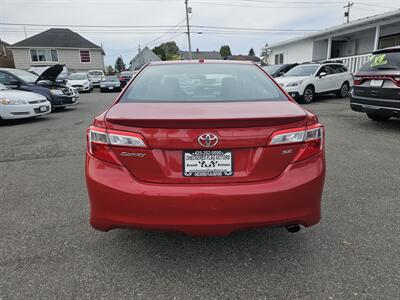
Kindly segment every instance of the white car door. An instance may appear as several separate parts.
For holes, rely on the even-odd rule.
[[[342,85],[346,80],[346,76],[344,72],[345,70],[344,66],[339,64],[335,65],[330,65],[329,67],[332,71],[333,72],[332,79],[332,85],[330,91],[335,91],[340,89]]]
[[[328,90],[331,85],[331,79],[332,79],[330,75],[332,75],[331,73],[329,76],[328,70],[326,66],[321,66],[316,75],[315,80],[315,85],[314,83],[316,93],[320,93],[325,92]]]

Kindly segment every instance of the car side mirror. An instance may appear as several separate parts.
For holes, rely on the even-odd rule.
[[[20,86],[21,84],[22,83],[18,80],[11,80],[10,83],[10,85]]]
[[[319,78],[325,77],[327,74],[326,72],[322,72],[319,74]]]

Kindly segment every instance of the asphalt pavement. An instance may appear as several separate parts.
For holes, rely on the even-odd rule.
[[[36,119],[8,123],[0,127],[0,299],[238,299],[400,299],[400,120],[378,123],[369,120],[365,115],[350,111],[348,99],[324,98],[306,107],[317,113],[326,127],[327,176],[323,200],[323,216],[320,224],[292,235],[280,227],[235,233],[227,237],[195,238],[177,234],[155,233],[121,229],[103,233],[90,228],[88,217],[89,213],[84,173],[85,131],[93,116],[103,111],[117,95],[94,93],[81,95],[81,101],[77,106]]]

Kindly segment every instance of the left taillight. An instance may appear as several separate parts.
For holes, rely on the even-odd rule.
[[[297,128],[278,131],[273,134],[268,144],[270,146],[278,146],[294,144],[302,144],[302,146],[294,159],[294,162],[298,162],[312,157],[321,152],[324,146],[324,129],[323,125],[319,124],[316,124],[306,127]]]
[[[143,138],[140,134],[129,132],[113,130],[107,130],[104,128],[92,126],[87,129],[87,149],[90,154],[95,157],[101,160],[114,164],[121,165],[121,163],[112,150],[112,147],[124,147],[143,148],[147,148]]]

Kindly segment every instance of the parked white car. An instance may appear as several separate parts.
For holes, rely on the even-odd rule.
[[[67,85],[75,89],[80,92],[90,92],[93,90],[93,86],[91,80],[90,82],[89,76],[85,73],[74,73],[69,76],[68,82],[67,80]]]
[[[304,103],[311,103],[315,98],[316,94],[327,93],[336,93],[338,97],[347,97],[353,84],[352,74],[348,70],[346,66],[340,63],[305,63],[295,67],[282,76],[283,77],[276,78],[276,82],[283,87],[286,92],[294,99]]]
[[[89,70],[88,73],[88,75],[93,84],[94,87],[99,87],[101,83],[105,78],[104,72],[101,70]]]
[[[31,92],[10,89],[0,83],[0,119],[18,119],[34,117],[43,115],[51,112],[51,103],[47,101],[45,97],[39,94]]]

